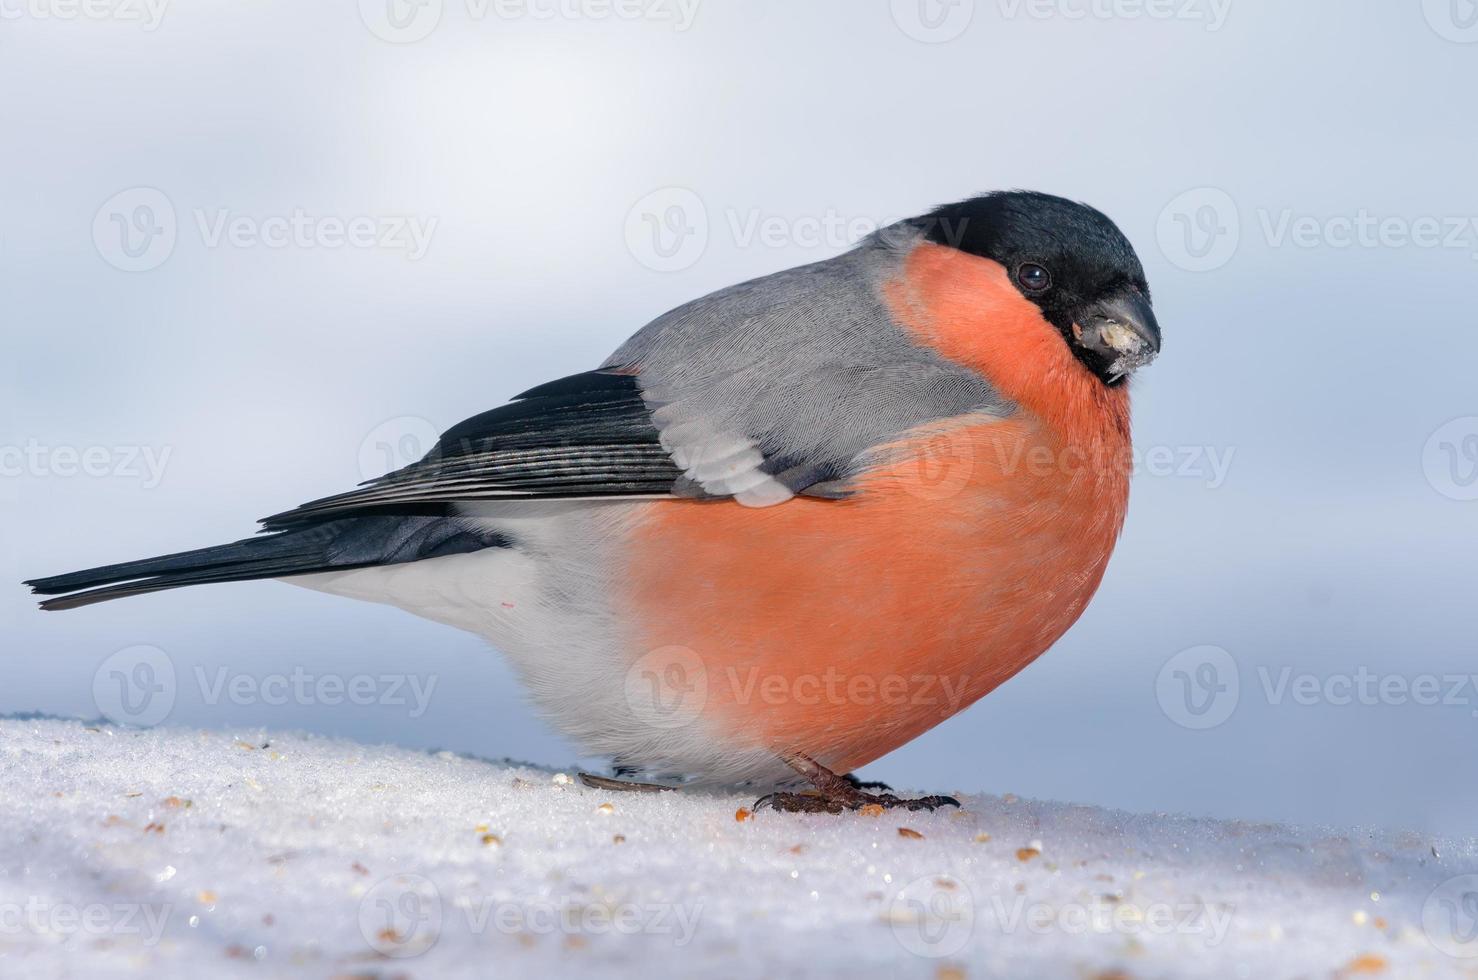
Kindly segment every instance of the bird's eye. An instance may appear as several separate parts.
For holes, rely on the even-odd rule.
[[[1043,266],[1033,263],[1025,263],[1017,269],[1017,280],[1023,288],[1030,292],[1040,292],[1051,286],[1051,275]]]

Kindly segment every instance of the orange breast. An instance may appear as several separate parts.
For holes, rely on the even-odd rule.
[[[895,314],[917,337],[959,361],[983,356],[987,373],[1022,409],[1005,420],[966,416],[914,430],[859,479],[855,496],[841,502],[798,498],[778,506],[754,510],[732,502],[665,501],[649,505],[633,536],[625,579],[616,585],[636,656],[663,647],[684,648],[703,671],[703,722],[710,735],[738,747],[803,752],[840,772],[856,768],[888,752],[979,699],[1040,655],[1075,621],[1100,582],[1127,504],[1127,403],[1079,368],[1055,333],[1049,335],[1068,362],[1041,365],[1043,373],[1089,384],[1063,392],[1025,390],[1031,379],[995,376],[989,362],[1012,345],[1031,347],[1049,327],[1011,288],[996,265],[948,250],[936,255],[924,247],[890,292]],[[978,336],[992,338],[983,353],[969,345],[971,320]],[[1077,395],[1096,400],[1084,407],[1069,403]],[[1041,344],[1042,355],[1055,357],[1057,349]]]

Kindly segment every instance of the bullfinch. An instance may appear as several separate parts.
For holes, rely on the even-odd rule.
[[[880,229],[842,255],[725,288],[666,313],[639,330],[598,368],[543,384],[447,430],[427,457],[351,490],[266,518],[257,536],[214,547],[28,581],[51,611],[188,585],[271,578],[342,596],[384,603],[481,635],[510,659],[542,714],[591,753],[610,757],[634,787],[754,784],[782,788],[760,802],[778,809],[837,812],[871,806],[931,809],[954,800],[871,791],[847,776],[986,695],[1045,651],[1076,621],[1098,586],[1125,519],[1129,488],[1130,376],[1159,353],[1161,339],[1143,269],[1130,243],[1110,219],[1089,206],[1039,192],[990,192]]]

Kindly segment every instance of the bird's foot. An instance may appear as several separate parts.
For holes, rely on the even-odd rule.
[[[776,792],[763,797],[754,804],[753,810],[771,808],[781,812],[824,813],[839,814],[845,811],[877,807],[881,809],[934,810],[944,806],[960,806],[959,801],[952,797],[939,795],[916,798],[901,798],[889,792],[874,793],[863,790],[860,783],[851,775],[839,776],[808,757],[797,753],[781,757],[797,772],[815,785],[815,791],[806,793]]]

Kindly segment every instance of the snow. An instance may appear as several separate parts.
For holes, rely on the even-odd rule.
[[[961,795],[963,809],[928,813],[737,816],[755,793],[616,793],[585,788],[567,771],[276,732],[131,729],[44,718],[0,719],[5,792],[0,797],[0,975],[8,977],[391,977],[561,976],[594,971],[613,976],[704,976],[1106,977],[1445,976],[1477,973],[1478,842],[1441,841],[1399,832],[1345,832],[1130,813],[991,795]],[[1143,764],[1119,752],[1106,765]]]

